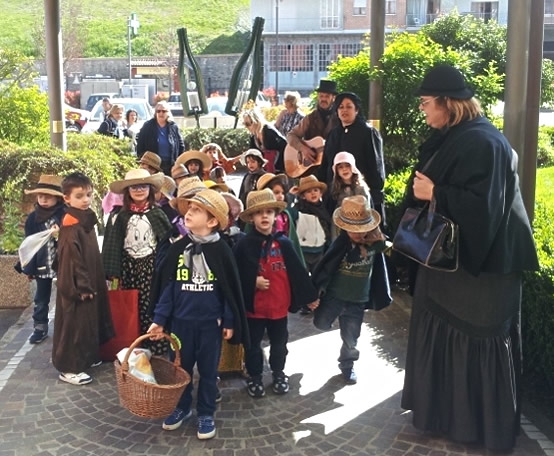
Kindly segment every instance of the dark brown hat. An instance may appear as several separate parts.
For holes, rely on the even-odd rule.
[[[334,94],[335,96],[338,92],[337,91],[337,85],[335,81],[322,79],[320,82],[319,86],[316,90],[316,92],[320,92]]]

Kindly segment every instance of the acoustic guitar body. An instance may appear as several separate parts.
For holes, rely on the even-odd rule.
[[[318,136],[303,142],[315,152],[316,152],[316,157],[314,161],[303,158],[301,151],[300,151],[289,145],[286,146],[284,153],[284,162],[285,172],[289,177],[294,178],[302,177],[305,173],[313,167],[321,164],[322,160],[325,141],[322,137]]]

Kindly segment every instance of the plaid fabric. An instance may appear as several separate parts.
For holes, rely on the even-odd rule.
[[[47,260],[45,266],[47,267],[44,271],[36,276],[43,279],[48,278],[55,278],[56,274],[53,268],[53,265],[56,254],[56,246],[57,242],[55,238],[53,237],[49,239],[46,245],[47,251]],[[53,218],[49,218],[45,223],[46,229],[51,229],[58,222]]]

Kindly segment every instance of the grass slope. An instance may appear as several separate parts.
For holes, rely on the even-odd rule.
[[[158,54],[162,50],[177,47],[176,28],[186,27],[193,52],[202,53],[216,38],[226,37],[232,49],[236,41],[239,48],[233,52],[241,52],[240,44],[251,27],[249,13],[250,0],[137,0],[127,4],[94,1],[90,2],[79,0],[61,0],[62,34],[70,22],[78,29],[84,43],[83,57],[96,57],[125,56],[127,51],[127,18],[134,11],[137,15],[140,23],[139,34],[133,41],[133,47],[137,50],[136,55],[147,55]],[[44,0],[2,0],[3,12],[0,16],[0,46],[18,50],[29,56],[36,56],[33,32],[39,31],[44,19]]]

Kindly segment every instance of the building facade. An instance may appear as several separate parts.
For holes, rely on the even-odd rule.
[[[257,0],[251,2],[251,19],[259,16],[265,18],[264,31],[264,87],[273,87],[280,93],[289,90],[298,90],[302,95],[306,95],[316,87],[320,78],[326,78],[328,65],[340,56],[354,56],[367,45],[371,16],[371,0]],[[471,0],[386,0],[385,5],[386,13],[385,32],[389,33],[395,30],[417,31],[421,26],[431,23],[439,16],[455,10],[462,14],[469,14],[486,19],[492,19],[501,24],[507,24],[508,0],[475,1]]]

